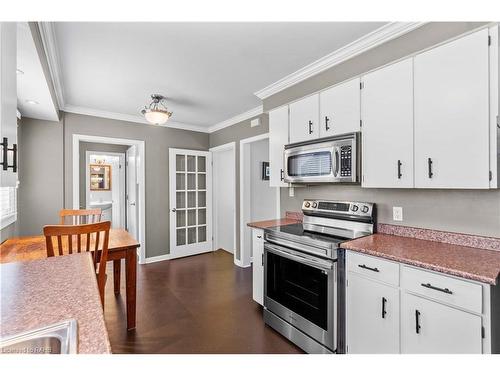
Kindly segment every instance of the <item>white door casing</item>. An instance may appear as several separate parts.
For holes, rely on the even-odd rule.
[[[131,236],[136,236],[137,232],[137,175],[136,150],[136,146],[132,146],[127,149],[126,154],[126,170],[127,174],[126,181],[126,192],[127,190],[126,199],[127,221],[127,231],[133,235]]]
[[[170,221],[170,258],[182,257],[212,251],[212,181],[211,152],[203,151],[169,148],[169,169]]]

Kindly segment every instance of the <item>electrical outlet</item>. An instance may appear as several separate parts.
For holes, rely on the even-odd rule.
[[[393,207],[393,220],[396,221],[403,221],[403,208],[401,207]]]

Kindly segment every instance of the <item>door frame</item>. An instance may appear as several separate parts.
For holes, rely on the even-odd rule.
[[[245,231],[247,227],[248,213],[248,207],[250,199],[248,194],[250,189],[246,188],[244,182],[246,174],[249,173],[249,166],[246,165],[245,154],[250,144],[265,139],[269,139],[269,133],[266,133],[240,140],[239,155],[240,170],[239,183],[240,209],[240,259],[235,259],[235,264],[241,267],[248,267],[252,264],[252,259],[250,255],[251,251],[251,245],[245,252]],[[276,187],[276,205],[275,218],[279,218],[281,216],[280,209],[280,187]]]
[[[120,219],[122,227],[126,228],[126,194],[127,194],[125,185],[126,173],[126,163],[125,165],[126,158],[125,153],[98,151],[87,150],[85,155],[86,161],[85,159],[86,168],[85,172],[86,178],[86,186],[85,190],[87,206],[89,201],[89,190],[87,190],[90,182],[88,173],[89,169],[90,163],[89,164],[90,155],[105,155],[115,156],[119,157],[120,165],[124,167],[119,171],[119,181],[120,193],[124,192],[121,200],[120,198]]]
[[[213,251],[213,235],[211,215],[208,211],[213,211],[212,196],[208,190],[212,188],[212,177],[211,154],[209,150],[197,150],[182,148],[169,148],[169,206],[168,210],[169,220],[169,250],[168,259],[174,259],[194,255],[206,253]],[[204,156],[207,158],[206,163],[206,209],[207,213],[206,220],[206,235],[210,250],[206,251],[192,250],[185,253],[176,253],[174,250],[175,246],[173,233],[176,229],[175,225],[177,221],[172,217],[176,214],[172,210],[171,202],[175,200],[176,189],[171,190],[172,186],[171,175],[176,173],[176,163],[175,154],[178,153],[185,153],[200,156]],[[186,198],[186,208],[187,206],[187,196]],[[186,213],[186,221],[187,219],[187,211]]]
[[[215,182],[214,173],[214,159],[213,154],[217,152],[224,151],[231,151],[233,163],[233,176],[232,185],[234,192],[234,196],[233,205],[234,209],[233,220],[233,250],[234,262],[236,263],[237,244],[237,240],[236,236],[237,232],[237,216],[236,209],[237,205],[236,186],[236,142],[230,142],[225,144],[210,148],[209,150],[212,154],[212,197],[213,195],[212,203],[212,213],[213,223],[212,227],[213,239],[213,243],[214,251],[219,249],[215,249],[215,245],[217,242],[217,221],[214,219],[217,217],[216,206],[217,199],[216,194],[216,190],[213,186]]]
[[[143,264],[147,263],[146,254],[146,240],[145,221],[146,215],[145,204],[146,206],[145,193],[146,188],[145,179],[145,141],[141,140],[119,138],[78,134],[73,134],[72,141],[72,187],[73,209],[79,209],[80,202],[79,195],[79,164],[80,142],[87,142],[124,145],[129,146],[137,145],[138,155],[138,178],[139,214],[138,237],[137,239],[140,244],[138,251],[138,260],[139,264]]]

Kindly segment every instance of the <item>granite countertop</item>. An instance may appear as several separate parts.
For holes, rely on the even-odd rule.
[[[78,327],[78,353],[95,354],[111,353],[110,345],[105,323],[94,269],[90,253],[79,253],[75,254],[53,257],[39,260],[9,263],[0,265],[1,283],[1,305],[0,336],[4,337],[39,328],[68,319],[76,319]]]
[[[264,229],[278,226],[294,224],[302,222],[300,220],[296,219],[289,218],[287,217],[288,218],[283,218],[272,220],[261,221],[248,223],[248,226],[253,228]]]
[[[359,252],[444,273],[493,285],[497,284],[500,271],[500,251],[488,250],[433,241],[383,234],[375,234],[342,243],[342,248]]]

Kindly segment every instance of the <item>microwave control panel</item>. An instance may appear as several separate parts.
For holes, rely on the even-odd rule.
[[[350,177],[352,173],[352,148],[350,145],[346,145],[341,147],[340,152],[340,173],[341,177]]]

